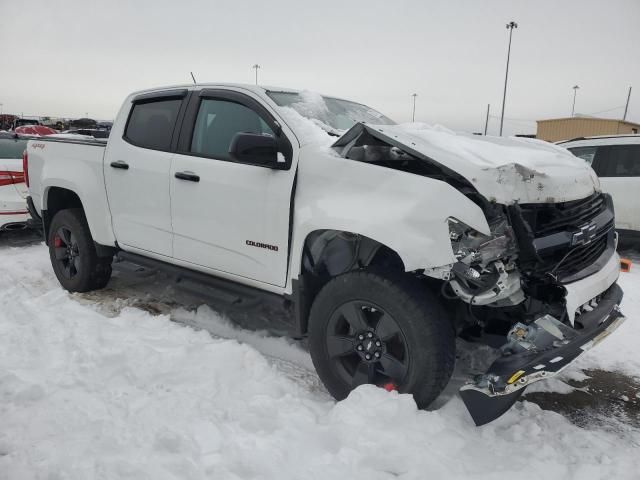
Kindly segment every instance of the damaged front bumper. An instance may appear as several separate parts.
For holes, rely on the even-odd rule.
[[[505,413],[523,393],[526,387],[530,384],[556,375],[579,356],[600,342],[618,327],[625,319],[619,308],[623,293],[620,287],[614,283],[603,293],[596,306],[581,314],[574,329],[549,315],[541,316],[529,325],[516,324],[508,334],[509,341],[502,349],[503,354],[492,364],[487,373],[476,378],[474,382],[463,386],[459,394],[477,426],[488,423]]]

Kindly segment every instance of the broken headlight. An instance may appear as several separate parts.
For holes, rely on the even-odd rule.
[[[450,238],[454,255],[459,262],[468,265],[481,265],[485,266],[498,259],[507,257],[515,253],[514,234],[506,219],[501,216],[490,224],[491,235],[485,235],[475,230],[457,219],[450,217],[448,221]]]
[[[513,232],[505,217],[499,217],[490,223],[490,234],[486,235],[479,232],[460,221],[454,218],[448,218],[450,238],[454,256],[458,261],[452,265],[450,284],[456,294],[464,301],[471,304],[485,305],[495,303],[502,300],[512,304],[516,304],[522,301],[523,297],[520,287],[520,278],[513,262],[516,250]]]

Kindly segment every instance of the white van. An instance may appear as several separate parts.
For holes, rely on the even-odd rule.
[[[600,178],[602,190],[612,195],[615,209],[616,228],[620,234],[622,241],[626,243],[635,242],[640,242],[640,135],[622,135],[580,138],[557,143],[589,163]]]

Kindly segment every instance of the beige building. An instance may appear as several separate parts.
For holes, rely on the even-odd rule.
[[[536,138],[552,142],[563,140],[569,140],[574,138],[591,136],[625,134],[638,134],[640,131],[640,124],[619,120],[588,117],[573,117],[566,118],[542,120],[537,121],[537,131]]]

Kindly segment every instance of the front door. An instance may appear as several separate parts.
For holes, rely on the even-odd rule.
[[[217,89],[193,97],[186,114],[178,152],[174,157],[171,170],[171,212],[174,236],[173,249],[175,259],[234,276],[240,281],[244,278],[280,286],[285,286],[288,255],[290,208],[295,171],[291,166],[293,155],[291,144],[271,114],[254,99],[237,92]],[[279,170],[234,161],[228,153],[231,140],[237,132],[249,132],[277,137],[287,158],[289,169]]]
[[[118,244],[125,248],[131,247],[169,257],[172,256],[172,234],[170,203],[170,197],[171,143],[178,113],[183,100],[174,96],[156,98],[146,98],[134,103],[122,138],[112,138],[108,144],[104,168],[105,180],[114,231]]]

